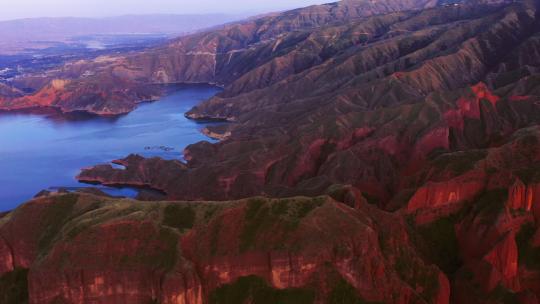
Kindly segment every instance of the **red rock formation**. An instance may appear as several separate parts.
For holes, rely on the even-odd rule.
[[[118,221],[113,223],[103,225],[77,235],[73,238],[56,244],[42,264],[38,263],[29,275],[29,291],[31,295],[30,303],[50,303],[58,299],[72,303],[84,303],[94,299],[100,299],[104,302],[122,302],[137,303],[150,302],[158,297],[160,290],[160,277],[165,272],[157,270],[166,257],[166,252],[177,249],[168,247],[167,240],[163,240],[159,230],[151,223],[145,222]],[[59,272],[66,260],[71,266]]]
[[[7,243],[3,238],[0,238],[0,276],[6,273],[13,271],[15,267],[14,268],[13,257],[13,252],[12,250]]]
[[[5,222],[0,225],[2,235],[21,222],[33,231],[51,216],[58,221],[54,229],[37,231],[35,236],[19,235],[18,242],[28,247],[40,248],[29,264],[28,286],[30,303],[85,303],[89,301],[143,303],[154,301],[162,303],[206,303],[214,290],[223,285],[232,284],[241,277],[258,276],[275,289],[308,288],[316,295],[316,303],[324,303],[337,279],[346,281],[353,289],[356,297],[371,301],[381,301],[389,303],[414,303],[428,301],[448,304],[449,288],[447,279],[437,268],[423,262],[408,239],[406,230],[399,226],[405,223],[396,216],[384,213],[362,204],[356,210],[327,198],[298,198],[279,200],[254,199],[220,204],[210,203],[144,203],[132,201],[115,201],[110,198],[81,194],[69,194],[40,198],[21,207]],[[191,225],[170,217],[170,211],[192,209],[195,216]],[[413,269],[402,269],[395,263],[412,263]],[[187,228],[171,227],[170,219]],[[47,244],[32,244],[46,239]],[[45,214],[45,219],[35,216],[39,214]],[[60,207],[69,209],[58,213]]]
[[[326,303],[336,283],[343,282],[358,299],[388,303],[448,303],[451,296],[458,303],[489,303],[500,294],[513,300],[534,301],[540,294],[540,272],[534,262],[538,257],[538,192],[540,160],[539,51],[536,5],[530,1],[501,5],[451,5],[418,12],[403,12],[359,18],[383,8],[375,3],[347,1],[228,26],[215,33],[202,33],[178,39],[165,47],[123,57],[74,64],[58,74],[52,72],[43,79],[23,78],[44,92],[21,98],[35,104],[53,104],[65,110],[82,109],[98,113],[128,111],[135,100],[151,95],[146,83],[189,82],[217,82],[226,86],[223,93],[188,112],[188,117],[224,119],[234,123],[208,127],[206,133],[223,139],[218,144],[199,143],[186,148],[186,163],[133,156],[115,162],[126,168],[118,169],[106,164],[83,170],[78,178],[82,181],[148,187],[163,191],[168,199],[200,200],[229,200],[262,195],[278,197],[330,195],[341,203],[326,198],[270,200],[261,198],[219,203],[147,203],[119,201],[83,195],[40,198],[0,219],[0,257],[7,259],[0,267],[5,273],[17,267],[29,268],[31,303],[62,300],[78,303],[92,300],[115,301],[126,297],[133,302],[199,303],[208,301],[216,289],[234,285],[239,279],[256,275],[273,290],[306,289],[313,291],[317,303]],[[193,213],[170,216],[192,224],[178,223],[165,216],[171,206],[190,208]],[[94,91],[98,104],[70,100]],[[71,82],[44,85],[52,77]],[[80,76],[88,70],[100,70],[90,78]]]
[[[419,223],[426,223],[451,214],[462,208],[463,203],[471,201],[479,195],[484,190],[486,177],[483,172],[474,172],[474,171],[448,181],[442,182],[430,182],[418,189],[408,203],[406,211],[411,214],[416,214],[416,218]]]
[[[16,89],[0,89],[0,109],[16,109],[40,106],[52,106],[66,112],[75,111],[85,111],[101,115],[120,114],[132,111],[138,102],[156,98],[160,92],[148,84],[187,83],[208,83],[231,84],[234,80],[239,82],[231,86],[230,92],[249,91],[267,86],[320,63],[327,57],[338,52],[345,47],[359,44],[365,35],[341,30],[340,36],[348,41],[342,46],[335,44],[335,49],[322,47],[321,35],[310,36],[298,32],[311,30],[337,22],[347,22],[359,18],[411,9],[420,9],[434,6],[433,2],[426,0],[396,1],[390,0],[374,3],[370,1],[356,0],[310,7],[231,24],[214,31],[200,33],[173,40],[166,46],[123,56],[99,57],[94,60],[71,62],[58,69],[25,76],[12,82],[17,86],[37,89],[36,93],[26,96],[20,96]],[[295,51],[291,44],[301,43],[314,54],[307,55],[301,51]],[[52,83],[58,83],[58,79],[73,80],[69,87],[60,89]],[[255,73],[247,75],[251,70]]]
[[[508,204],[509,208],[516,209],[520,209],[524,210],[529,211],[533,210],[533,215],[534,213],[536,219],[540,219],[540,207],[537,205],[540,201],[540,184],[525,185],[520,179],[516,179],[515,183],[511,187],[509,190]]]
[[[508,233],[484,258],[494,269],[491,275],[500,278],[505,286],[516,291],[520,289],[517,274],[518,276],[518,252],[515,237],[512,233]],[[495,279],[488,279],[489,284],[486,286],[488,291],[492,291],[496,287],[499,282]]]
[[[488,100],[494,107],[500,98],[492,93],[483,82],[471,87],[473,95],[471,98],[464,97],[459,99],[457,102],[457,109],[449,111],[445,113],[445,120],[450,127],[460,130],[464,129],[464,118],[476,119],[480,119],[481,117],[480,109],[482,100]]]

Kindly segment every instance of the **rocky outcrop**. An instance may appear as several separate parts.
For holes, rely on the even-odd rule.
[[[355,187],[380,206],[389,210],[396,210],[410,203],[411,212],[424,208],[425,222],[452,213],[484,191],[499,186],[508,189],[511,178],[503,174],[516,174],[514,167],[492,177],[491,169],[502,169],[495,155],[481,165],[476,157],[483,159],[488,148],[502,145],[512,140],[513,133],[522,128],[537,124],[540,114],[535,78],[530,75],[513,78],[503,85],[494,82],[497,72],[489,69],[496,66],[504,75],[518,64],[504,54],[518,54],[533,65],[537,61],[522,54],[524,45],[535,46],[535,7],[530,1],[518,4],[494,6],[445,6],[413,13],[403,12],[355,20],[347,20],[346,24],[322,26],[309,32],[312,38],[339,37],[361,32],[374,33],[375,40],[347,46],[324,62],[262,88],[242,93],[231,83],[222,94],[187,113],[195,118],[229,119],[236,123],[207,128],[206,133],[223,140],[218,144],[199,143],[186,148],[187,166],[170,175],[171,182],[151,178],[158,175],[158,166],[149,166],[142,160],[132,167],[143,167],[147,170],[130,170],[130,174],[108,167],[98,167],[85,170],[80,175],[83,181],[141,185],[137,171],[145,171],[145,185],[166,192],[169,197],[179,199],[236,199],[262,194],[271,196],[316,195],[324,193],[332,184],[347,184]],[[451,75],[462,75],[464,70],[484,72],[457,79]],[[444,63],[449,69],[436,68],[443,76],[429,70]],[[437,83],[415,80],[431,76]],[[410,35],[395,33],[397,28],[407,30]],[[298,48],[308,48],[307,44],[296,41]],[[472,63],[479,63],[482,67],[467,69]],[[508,45],[509,41],[524,41],[522,44]],[[514,165],[523,169],[522,163]]]
[[[134,54],[104,57],[68,63],[61,68],[16,78],[12,83],[15,87],[32,88],[37,91],[27,95],[11,93],[17,90],[0,89],[0,109],[9,110],[42,106],[55,107],[65,112],[84,111],[101,115],[121,114],[133,110],[138,102],[156,99],[162,92],[153,84],[198,83],[230,84],[241,77],[240,82],[232,87],[231,92],[247,91],[263,87],[318,64],[345,47],[360,42],[363,34],[342,46],[335,44],[336,48],[323,48],[319,37],[310,37],[309,31],[336,22],[345,22],[369,16],[413,9],[421,9],[434,6],[434,1],[420,0],[403,1],[387,0],[375,2],[363,0],[354,0],[310,7],[229,24],[213,31],[200,33],[173,40],[169,44]],[[57,79],[68,79],[72,84],[59,90],[54,84]],[[314,53],[308,54],[295,50],[295,45],[302,43],[307,48],[313,48]],[[258,77],[245,75],[253,70]]]
[[[247,278],[259,278],[274,290],[301,291],[307,295],[308,303],[328,303],[329,297],[343,296],[353,299],[391,303],[449,303],[448,279],[434,266],[423,262],[408,239],[404,222],[394,215],[384,213],[363,204],[354,209],[326,197],[273,200],[259,198],[227,203],[147,203],[81,194],[52,195],[33,200],[15,210],[8,220],[0,224],[0,234],[5,235],[13,227],[24,223],[29,230],[37,229],[45,222],[55,220],[55,225],[43,230],[36,231],[35,235],[14,235],[21,246],[37,249],[27,262],[29,303],[85,303],[89,301],[143,303],[155,301],[162,303],[205,303],[216,296],[217,291]],[[405,264],[415,266],[409,269],[401,266]],[[14,251],[14,257],[18,260],[19,251]],[[7,268],[0,275],[10,273]]]
[[[38,261],[33,265],[29,275],[29,285],[30,303],[50,303],[58,300],[73,303],[83,303],[93,299],[99,299],[103,302],[120,302],[139,303],[150,302],[159,297],[161,276],[163,276],[173,257],[177,236],[171,232],[162,230],[151,222],[122,220],[113,223],[91,228],[76,235],[69,239],[56,243],[43,261]]]
[[[188,147],[185,154],[188,162],[182,166],[176,163],[166,175],[159,175],[168,161],[138,159],[125,171],[106,166],[100,166],[83,170],[79,177],[81,181],[114,184],[141,185],[141,180],[145,180],[145,185],[165,192],[173,199],[207,199],[216,200],[245,198],[263,193],[271,196],[310,195],[324,194],[332,184],[349,184],[366,193],[382,207],[394,210],[409,204],[409,213],[419,212],[430,218],[429,211],[448,213],[459,209],[462,203],[473,199],[487,188],[494,188],[498,182],[508,189],[512,179],[497,181],[504,173],[491,177],[494,167],[510,174],[517,174],[536,161],[523,158],[520,153],[536,153],[524,146],[512,148],[516,143],[507,135],[524,126],[537,123],[540,111],[533,100],[513,101],[503,98],[497,101],[497,108],[482,105],[482,115],[477,118],[457,114],[453,120],[441,120],[445,113],[460,111],[460,100],[474,98],[476,105],[483,103],[476,90],[481,85],[471,89],[458,90],[453,94],[433,96],[424,103],[365,112],[361,111],[342,114],[332,120],[315,113],[304,122],[298,120],[281,126],[283,131],[262,129],[248,123],[241,126],[224,126],[232,129],[232,134],[218,144],[200,143]],[[490,151],[486,143],[504,144],[504,137],[508,141],[505,149],[493,149],[493,154],[486,158]],[[489,117],[494,123],[484,124],[484,117]],[[320,118],[320,123],[316,126],[311,123]],[[515,157],[513,165],[507,157]],[[300,134],[294,138],[288,134]],[[520,112],[518,116],[508,114]],[[402,134],[398,138],[391,134]],[[521,108],[529,109],[522,113]]]
[[[516,282],[518,274],[518,251],[514,236],[510,233],[493,248],[484,258],[491,266],[494,272],[490,275],[495,277],[490,278],[485,281],[489,284],[485,287],[490,292],[498,286],[492,284],[501,281],[504,285],[510,288],[519,289],[519,283]]]
[[[39,88],[36,92],[29,95],[21,95],[14,98],[4,99],[0,104],[0,110],[18,110],[32,108],[55,108],[65,113],[74,112],[86,112],[102,116],[123,114],[132,111],[139,102],[156,100],[165,90],[157,86],[148,86],[140,87],[133,83],[128,83],[120,78],[113,76],[108,76],[92,81],[87,81],[64,79],[53,79],[43,87]]]
[[[144,188],[146,187],[161,191],[165,191],[175,186],[173,182],[182,178],[182,173],[187,169],[186,165],[177,160],[164,160],[160,158],[156,158],[146,159],[138,155],[130,155],[124,159],[112,161],[117,166],[116,168],[111,165],[100,165],[86,169],[77,177],[81,182],[92,183],[99,183],[111,186],[118,186],[127,185],[139,188]],[[122,167],[119,170],[118,166]]]
[[[509,190],[508,202],[507,205],[511,208],[515,210],[520,210],[533,211],[536,219],[540,217],[539,211],[540,211],[538,204],[540,200],[540,185],[535,183],[526,185],[518,178]]]
[[[383,212],[368,203],[384,206],[371,195],[365,183],[357,183],[361,188],[354,186],[332,186],[323,191],[363,214],[361,222],[375,224],[389,230],[379,235],[379,240],[390,246],[412,246],[400,243],[405,239],[412,240],[414,250],[422,253],[422,259],[415,262],[399,260],[407,257],[407,253],[384,255],[393,262],[402,280],[415,283],[427,276],[430,282],[437,281],[431,272],[416,273],[414,263],[433,263],[446,274],[439,280],[440,292],[438,296],[451,294],[454,303],[480,303],[502,294],[515,299],[537,297],[540,291],[535,284],[538,267],[535,261],[538,257],[538,230],[535,223],[537,200],[533,195],[538,181],[538,171],[540,132],[536,126],[519,130],[499,146],[466,151],[442,153],[436,156],[428,155],[419,172],[405,177],[400,186],[403,190],[392,198],[393,208],[399,210],[392,214]],[[205,265],[213,265],[202,269],[216,286],[234,284],[235,280],[253,273],[278,287],[297,288],[310,280],[313,264],[318,265],[318,258],[300,259],[291,253],[254,254],[245,248],[252,246],[271,246],[274,242],[288,248],[301,244],[309,252],[311,236],[301,234],[291,239],[284,239],[279,220],[264,221],[258,217],[272,211],[261,208],[249,211],[236,210],[191,231],[184,240],[190,249],[186,254],[206,260]],[[241,236],[248,231],[240,229],[245,223],[240,214],[253,213],[253,226],[249,226],[249,231],[263,236],[264,242],[243,243],[230,236]],[[303,156],[302,168],[310,168],[311,159],[318,159],[325,143],[315,140]],[[377,144],[379,153],[394,153],[408,150],[386,139]],[[349,273],[352,286],[369,286],[380,294],[386,293],[365,281],[365,274],[357,277]],[[217,258],[212,254],[212,240],[221,239],[213,233],[224,237],[221,258]],[[315,252],[335,262],[340,273],[350,272],[350,265],[347,271],[339,270],[340,261],[336,256],[318,248]],[[237,256],[258,266],[245,269],[243,265],[232,262]],[[373,140],[374,131],[356,133],[360,138]],[[385,302],[391,300],[364,293],[364,298]],[[355,261],[354,256],[371,256],[351,249],[353,254],[345,260]],[[334,147],[350,147],[350,134],[347,139]],[[229,222],[229,215],[236,224],[228,230],[222,225]],[[345,217],[340,215],[330,221],[345,224]],[[363,269],[370,269],[363,258],[359,265]],[[363,148],[375,147],[360,140]],[[318,220],[317,225],[327,226],[331,224]],[[306,185],[299,184],[306,191],[314,191]],[[195,159],[195,163],[204,163],[203,159]],[[323,243],[331,244],[334,239],[328,239]],[[215,150],[207,157],[215,158]],[[188,164],[185,173],[193,170]],[[287,272],[279,268],[286,264]],[[325,215],[333,214],[328,210],[324,210]],[[354,228],[342,227],[349,232]],[[378,277],[385,277],[382,270]],[[411,192],[408,196],[401,192]]]
[[[14,270],[15,270],[14,263],[13,259],[14,259],[12,250],[8,243],[2,238],[0,238],[0,273],[2,274],[10,272]]]
[[[486,176],[481,172],[471,172],[464,175],[448,181],[435,183],[429,182],[417,190],[407,204],[407,213],[414,214],[418,223],[426,223],[449,215],[458,211],[462,208],[464,203],[474,200],[478,195],[484,191]]]
[[[77,63],[44,76],[17,80],[46,91],[34,103],[50,98],[45,104],[83,109],[78,101],[71,106],[63,96],[95,89],[106,101],[103,106],[85,105],[98,114],[119,96],[119,106],[127,96],[145,96],[150,83],[189,82],[215,82],[225,86],[223,93],[189,111],[189,118],[227,120],[231,123],[207,127],[205,133],[221,140],[217,143],[202,142],[186,147],[184,162],[132,156],[114,162],[122,168],[104,164],[82,170],[78,180],[109,185],[128,185],[159,190],[167,199],[197,201],[190,203],[144,203],[83,195],[48,196],[37,199],[0,218],[0,256],[6,259],[0,269],[10,273],[17,268],[29,269],[30,301],[45,302],[60,300],[77,303],[96,298],[111,302],[127,296],[132,302],[199,303],[238,293],[247,303],[262,296],[253,290],[263,290],[268,297],[298,296],[310,303],[331,303],[334,296],[342,303],[367,301],[389,303],[513,303],[535,301],[540,295],[538,184],[540,180],[540,102],[537,3],[532,1],[487,5],[480,3],[445,5],[419,11],[388,12],[395,6],[361,1],[345,1],[231,25],[213,33],[201,33],[179,39],[166,46],[141,53]],[[314,197],[327,194],[333,198],[288,198],[300,195]],[[371,8],[389,9],[377,15]],[[283,199],[252,198],[260,195]],[[108,94],[118,89],[126,95]]]
[[[463,7],[459,5],[426,10],[419,14],[385,15],[347,23],[348,32],[362,33],[366,36],[359,44],[347,44],[355,38],[339,35],[344,25],[315,30],[311,35],[318,38],[317,44],[329,47],[338,42],[328,39],[324,40],[319,37],[334,37],[347,47],[346,51],[338,52],[329,59],[313,67],[289,76],[281,81],[269,84],[260,90],[245,90],[233,93],[226,87],[224,93],[194,108],[187,114],[192,118],[213,117],[232,121],[258,119],[255,114],[260,111],[276,110],[293,101],[320,105],[332,100],[351,103],[359,107],[370,109],[404,103],[418,101],[433,92],[456,89],[479,82],[488,74],[490,66],[500,64],[513,49],[509,42],[527,40],[534,27],[535,18],[528,6],[491,7],[479,6]],[[254,73],[251,77],[255,79],[265,78],[256,69],[244,76]],[[306,52],[312,52],[314,47],[310,45]],[[483,41],[489,41],[488,45],[481,47]],[[230,85],[233,89],[241,79]]]
[[[195,119],[220,119],[235,120],[249,109],[286,103],[295,99],[331,95],[369,107],[379,106],[382,98],[385,105],[414,100],[436,90],[457,88],[481,80],[488,72],[487,66],[497,65],[521,40],[527,39],[534,22],[534,17],[526,4],[500,8],[502,4],[487,6],[481,3],[437,7],[435,1],[376,1],[355,0],[310,7],[227,25],[217,30],[191,35],[174,40],[164,46],[124,56],[105,56],[92,60],[71,62],[60,68],[33,75],[26,75],[11,82],[15,88],[35,88],[34,93],[22,96],[18,94],[2,94],[1,109],[16,109],[40,106],[52,106],[66,112],[83,111],[104,115],[130,112],[138,102],[157,98],[162,92],[155,84],[188,83],[212,83],[224,86],[226,90],[219,96],[194,109],[188,115]],[[51,90],[59,80],[69,80],[70,85],[60,90]],[[481,48],[481,40],[491,39],[487,48]],[[370,87],[376,88],[375,94],[363,94]],[[257,107],[247,100],[257,100]],[[425,9],[419,14],[413,10]]]

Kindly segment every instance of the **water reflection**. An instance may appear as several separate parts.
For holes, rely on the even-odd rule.
[[[82,113],[74,113],[64,115],[52,110],[35,109],[21,112],[0,113],[0,190],[0,211],[11,209],[32,197],[41,190],[51,187],[82,187],[74,178],[81,168],[125,157],[132,152],[148,157],[156,156],[168,159],[181,159],[184,147],[192,143],[203,140],[210,140],[200,133],[200,129],[206,125],[187,120],[183,114],[197,103],[216,94],[218,89],[208,86],[183,86],[158,102],[141,104],[135,111],[127,115],[116,117],[98,117]],[[137,193],[132,189],[106,189],[112,195],[126,195],[131,196]]]

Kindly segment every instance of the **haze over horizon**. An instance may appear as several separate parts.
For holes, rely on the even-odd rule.
[[[331,0],[275,0],[270,2],[264,1],[236,0],[225,1],[213,0],[200,0],[196,1],[186,0],[155,0],[151,2],[144,0],[117,0],[113,2],[108,0],[50,0],[46,1],[38,0],[19,0],[4,7],[0,13],[0,21],[29,18],[56,17],[105,17],[125,15],[160,14],[213,14],[217,13],[230,14],[237,14],[260,13],[332,2]]]

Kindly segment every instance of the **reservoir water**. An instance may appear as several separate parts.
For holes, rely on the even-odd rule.
[[[69,117],[57,114],[0,113],[0,211],[10,210],[33,197],[38,191],[63,187],[85,187],[74,179],[82,168],[125,157],[132,152],[148,157],[157,156],[168,159],[181,158],[183,149],[188,145],[203,140],[210,140],[199,132],[205,125],[185,119],[184,113],[198,103],[216,94],[219,90],[213,86],[180,86],[172,93],[155,102],[142,104],[134,111],[124,116],[114,118],[90,117]],[[116,195],[133,196],[137,193],[132,189],[122,189],[104,188],[108,193]]]

